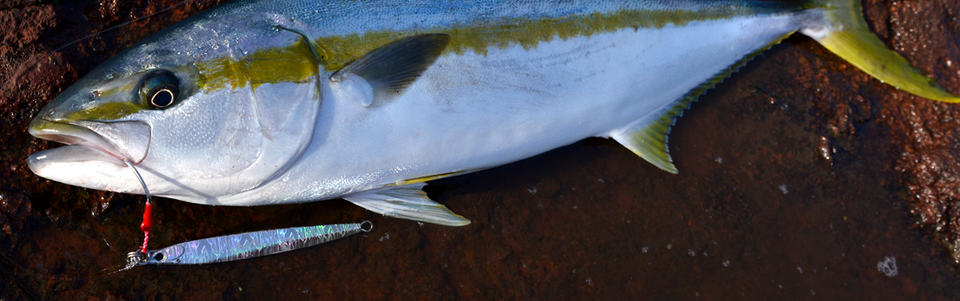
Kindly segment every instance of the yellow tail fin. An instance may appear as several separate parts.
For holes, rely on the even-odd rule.
[[[826,48],[868,74],[886,83],[915,95],[938,101],[955,103],[960,102],[960,96],[954,95],[947,91],[934,80],[926,76],[918,69],[911,66],[907,60],[897,53],[887,48],[869,29],[862,16],[862,9],[859,0],[816,0],[816,6],[823,10],[826,23],[823,28],[807,28],[800,31],[815,39]]]

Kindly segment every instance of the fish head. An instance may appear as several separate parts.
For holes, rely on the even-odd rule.
[[[322,72],[319,66],[302,63],[310,50],[280,51],[284,49],[297,49],[299,36],[267,30],[256,36],[256,42],[244,41],[244,33],[211,34],[208,26],[196,26],[197,33],[182,29],[151,38],[120,53],[96,68],[49,103],[32,121],[27,131],[35,137],[67,144],[61,147],[32,154],[28,160],[29,167],[39,176],[72,185],[101,190],[144,194],[140,183],[123,161],[127,161],[137,167],[151,193],[197,203],[217,204],[217,200],[253,189],[276,178],[296,160],[310,142],[320,103],[319,86],[315,80]],[[307,74],[295,79],[270,77],[269,71],[252,63],[270,65],[270,58],[300,63]],[[186,50],[162,41],[191,36],[199,41]],[[245,49],[267,48],[273,57],[249,58],[256,55]]]
[[[39,152],[30,156],[28,164],[32,170],[40,176],[69,184],[96,189],[129,192],[140,189],[128,181],[118,181],[117,177],[104,177],[104,175],[118,175],[117,171],[127,168],[122,159],[134,164],[142,164],[151,148],[153,126],[157,124],[157,119],[163,112],[189,100],[195,89],[190,83],[194,77],[188,68],[179,67],[161,54],[132,61],[132,55],[143,54],[135,50],[128,50],[102,64],[58,96],[42,109],[29,125],[28,132],[38,138],[63,143],[70,146]]]
[[[66,90],[47,105],[31,122],[28,129],[29,133],[38,138],[95,149],[118,160],[127,160],[135,164],[142,162],[147,154],[150,145],[151,125],[159,112],[172,107],[189,98],[195,88],[191,84],[192,74],[184,68],[168,68],[158,67],[139,70],[123,70],[128,68],[110,68],[119,65],[126,65],[114,59],[96,69]]]

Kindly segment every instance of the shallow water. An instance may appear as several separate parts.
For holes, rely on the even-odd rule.
[[[39,179],[25,170],[25,155],[54,144],[34,141],[22,132],[5,135],[2,149],[5,181],[0,186],[3,216],[14,231],[1,234],[0,289],[6,299],[308,299],[539,299],[644,300],[683,299],[758,300],[785,299],[960,299],[957,271],[946,250],[915,226],[895,164],[902,148],[892,143],[890,131],[881,124],[885,108],[871,98],[893,90],[842,67],[842,62],[805,37],[796,36],[766,53],[702,98],[679,120],[670,137],[671,152],[681,173],[675,176],[661,171],[609,140],[590,139],[503,167],[430,183],[426,190],[435,199],[474,222],[467,227],[451,228],[382,217],[339,200],[298,205],[242,208],[198,206],[167,199],[157,200],[154,208],[159,224],[151,240],[151,248],[207,237],[255,230],[372,220],[375,230],[309,249],[244,261],[203,266],[143,267],[106,276],[141,242],[142,197],[89,191]],[[15,124],[30,116],[3,116]],[[38,103],[21,104],[34,110]]]

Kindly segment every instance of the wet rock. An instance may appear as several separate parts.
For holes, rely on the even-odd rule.
[[[897,159],[896,166],[908,194],[907,204],[911,213],[916,216],[918,224],[938,238],[950,252],[954,261],[960,264],[960,209],[956,209],[960,198],[960,136],[960,106],[930,101],[901,92],[897,92],[878,98],[883,109],[880,115],[880,123],[888,129],[894,145],[901,154]],[[877,31],[878,35],[920,69],[934,77],[946,88],[956,94],[960,93],[960,67],[955,60],[960,60],[960,21],[957,14],[960,7],[956,2],[920,1],[875,1],[880,3],[867,10],[866,17]]]
[[[43,34],[58,25],[62,18],[58,12],[58,8],[51,4],[46,4],[42,5],[28,6],[21,8],[10,8],[4,9],[0,8],[0,56],[6,56],[14,53],[16,49],[27,47],[39,40]]]
[[[55,1],[49,0],[7,0],[0,2],[0,10],[4,10],[14,8],[20,8],[28,6],[36,5],[44,3],[52,3]]]
[[[152,245],[158,247],[199,238],[262,229],[369,219],[377,223],[375,231],[317,248],[266,258],[212,266],[137,269],[117,274],[78,279],[62,276],[92,273],[120,264],[124,254],[141,243],[142,197],[78,189],[37,178],[25,166],[26,155],[57,144],[31,139],[23,129],[40,108],[78,78],[124,47],[217,1],[190,2],[156,18],[136,20],[180,1],[67,1],[61,6],[30,0],[0,3],[0,14],[21,19],[3,23],[0,75],[7,84],[0,88],[0,186],[3,252],[24,270],[0,263],[0,290],[13,299],[263,299],[428,299],[687,299],[694,297],[770,299],[811,294],[864,299],[958,299],[955,267],[942,258],[941,243],[954,250],[960,243],[958,106],[929,102],[877,82],[805,37],[794,37],[760,57],[710,93],[679,121],[669,141],[681,175],[666,175],[609,140],[593,139],[505,167],[429,184],[428,194],[475,222],[467,228],[449,228],[381,217],[340,201],[277,207],[237,208],[198,206],[158,199]],[[953,92],[960,92],[958,1],[892,1],[868,0],[863,2],[869,23],[888,44]],[[128,26],[61,48],[79,38],[131,21]],[[907,211],[913,213],[924,230],[913,229]],[[896,267],[897,277],[883,276]],[[923,236],[932,232],[938,242]]]
[[[13,235],[23,229],[27,222],[29,217],[33,216],[32,205],[28,197],[21,193],[0,192],[0,226],[7,235]]]

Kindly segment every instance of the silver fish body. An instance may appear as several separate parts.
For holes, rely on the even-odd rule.
[[[127,159],[138,166],[153,194],[196,203],[216,205],[262,205],[342,198],[381,214],[447,225],[466,225],[470,221],[431,201],[421,190],[424,181],[497,166],[529,157],[591,136],[610,137],[665,171],[676,172],[666,148],[666,135],[675,118],[698,96],[748,61],[750,57],[800,30],[871,74],[915,94],[942,101],[957,101],[877,41],[863,24],[855,0],[819,0],[798,4],[744,1],[432,1],[236,1],[190,18],[155,35],[104,63],[48,105],[31,124],[32,135],[72,145],[31,155],[29,165],[38,175],[73,185],[121,192],[144,193],[119,159]]]

